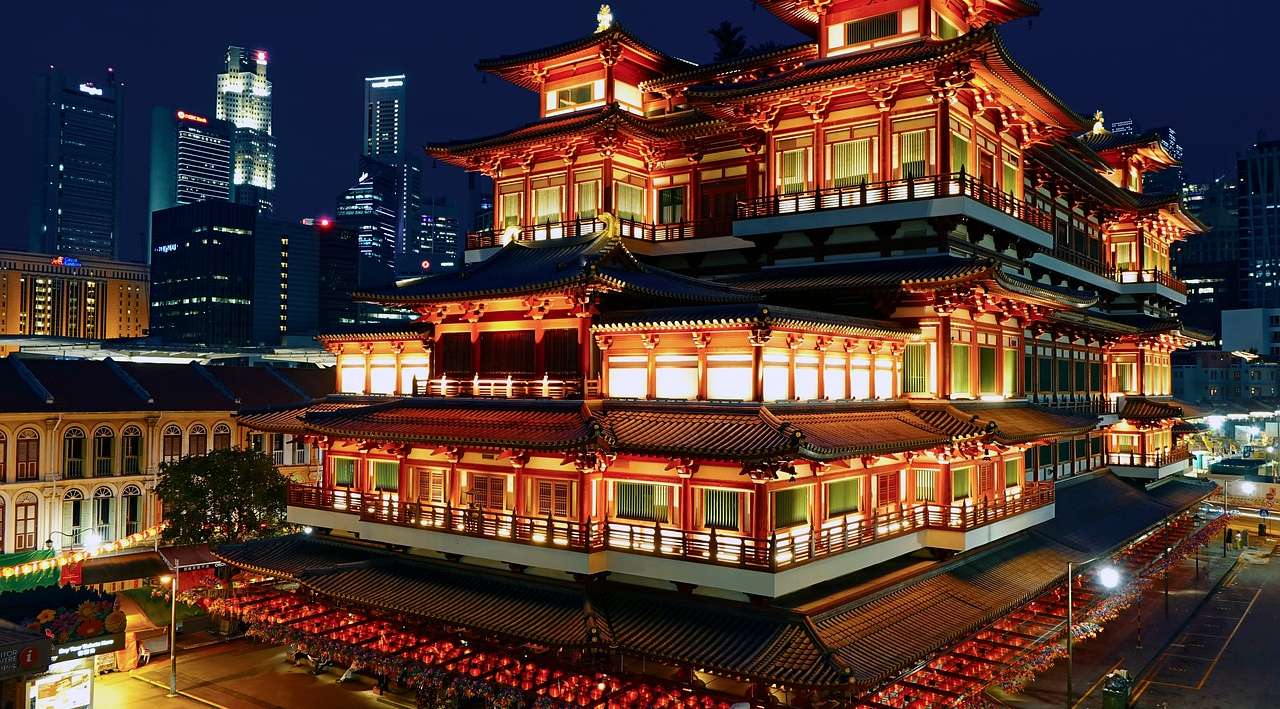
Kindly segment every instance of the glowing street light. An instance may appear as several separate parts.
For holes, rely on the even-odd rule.
[[[1242,492],[1246,495],[1253,495],[1256,491],[1256,486],[1253,482],[1249,482],[1245,481],[1247,482],[1242,483],[1241,488]]]
[[[1099,581],[1105,589],[1113,589],[1119,584],[1120,578],[1120,572],[1113,567],[1108,566],[1103,568],[1099,571]]]

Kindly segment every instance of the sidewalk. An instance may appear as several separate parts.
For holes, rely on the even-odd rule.
[[[1114,669],[1127,669],[1132,676],[1140,676],[1172,640],[1179,635],[1186,624],[1236,564],[1240,552],[1231,549],[1224,559],[1220,536],[1199,552],[1199,572],[1197,576],[1195,557],[1189,558],[1170,570],[1168,580],[1168,610],[1166,614],[1164,584],[1161,576],[1156,576],[1140,603],[1130,607],[1107,625],[1098,637],[1075,644],[1072,686],[1075,700],[1073,706],[1081,708],[1099,708],[1103,705],[1100,689],[1103,678]],[[1066,661],[1062,660],[1042,675],[1020,695],[1010,696],[993,691],[993,696],[1004,705],[1029,709],[1060,708],[1066,704]],[[1138,647],[1139,629],[1142,642]]]

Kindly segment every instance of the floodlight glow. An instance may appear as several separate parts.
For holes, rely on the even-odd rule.
[[[1120,579],[1120,575],[1117,569],[1108,566],[1103,568],[1099,572],[1099,581],[1106,589],[1114,589],[1118,584]]]

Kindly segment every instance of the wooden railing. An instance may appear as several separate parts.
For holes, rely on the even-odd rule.
[[[1109,279],[1115,279],[1116,270],[1099,260],[1061,244],[1056,244],[1047,254],[1058,260],[1091,272]]]
[[[1191,459],[1190,449],[1186,446],[1182,445],[1146,454],[1118,452],[1107,453],[1108,464],[1121,466],[1144,467],[1150,467],[1157,468]]]
[[[1084,416],[1094,415],[1098,416],[1118,414],[1120,403],[1118,398],[1095,396],[1082,399],[1076,399],[1069,396],[1056,396],[1046,400],[1037,400],[1033,399],[1029,402],[1034,408],[1046,409],[1058,413],[1067,413]]]
[[[727,218],[709,218],[666,224],[655,224],[632,219],[618,219],[619,232],[622,237],[657,242],[727,235],[732,232],[732,220]],[[605,230],[605,222],[592,218],[521,226],[514,239],[520,241],[541,241],[595,234]],[[504,232],[487,229],[468,234],[466,249],[494,248],[504,245]]]
[[[1053,234],[1053,216],[1025,201],[1006,193],[963,172],[859,184],[854,186],[827,188],[787,194],[771,194],[738,203],[737,219],[749,219],[799,213],[960,196],[968,197],[1050,234]]]
[[[1187,287],[1182,281],[1171,274],[1157,269],[1135,270],[1128,270],[1120,269],[1116,272],[1115,279],[1123,284],[1134,283],[1155,283],[1171,289],[1183,295],[1187,295]]]
[[[864,515],[854,514],[825,521],[818,525],[779,531],[763,538],[713,530],[683,530],[659,524],[616,520],[587,522],[520,515],[510,512],[397,500],[391,495],[322,489],[314,486],[290,485],[288,505],[357,515],[362,521],[588,553],[609,550],[696,562],[773,571],[785,569],[923,530],[968,531],[1051,504],[1055,495],[1053,483],[1028,483],[1019,493],[994,502],[959,505],[927,503]]]
[[[581,398],[583,394],[583,384],[581,378],[569,373],[549,373],[541,377],[526,373],[498,374],[488,373],[484,376],[446,376],[425,380],[414,380],[412,393],[416,396],[449,397],[507,398],[531,398],[560,399]],[[588,382],[588,397],[591,390],[599,390]]]

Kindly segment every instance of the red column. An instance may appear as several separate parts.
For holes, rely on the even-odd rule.
[[[401,454],[398,458],[398,496],[400,500],[409,500],[416,499],[411,490],[412,478],[410,474],[411,467],[408,464],[407,456]]]
[[[694,529],[693,498],[693,492],[690,477],[682,477],[680,491],[681,523],[681,528],[686,531],[690,531]]]
[[[939,321],[937,333],[938,355],[938,368],[939,380],[938,385],[939,397],[943,399],[950,399],[951,391],[951,326],[949,317],[942,317]]]
[[[769,523],[769,495],[766,483],[757,481],[752,491],[753,497],[752,536],[758,540],[766,540],[770,537]]]

